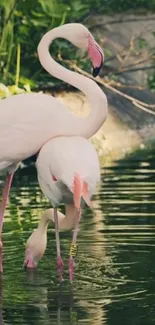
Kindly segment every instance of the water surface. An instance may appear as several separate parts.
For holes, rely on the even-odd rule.
[[[48,245],[45,256],[39,264],[37,270],[26,272],[23,268],[25,243],[32,231],[36,228],[41,213],[50,206],[49,202],[44,198],[39,189],[37,182],[34,168],[26,168],[17,172],[13,184],[9,203],[5,219],[3,235],[3,249],[4,271],[0,284],[0,299],[1,303],[0,316],[0,324],[12,325],[16,324],[29,325],[33,324],[44,325],[55,324],[59,325],[92,324],[99,325],[142,324],[147,325],[154,324],[155,320],[155,195],[155,172],[154,151],[144,154],[130,157],[115,164],[115,166],[103,169],[101,186],[93,200],[94,212],[87,208],[83,212],[78,239],[79,247],[74,285],[69,284],[67,271],[68,263],[68,255],[72,232],[61,232],[61,247],[65,265],[64,276],[65,280],[60,286],[57,279],[56,262],[55,235],[51,225],[48,230]]]

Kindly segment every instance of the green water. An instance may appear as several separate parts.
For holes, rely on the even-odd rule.
[[[44,257],[35,272],[28,272],[23,269],[24,245],[30,234],[37,225],[41,212],[50,206],[48,201],[44,198],[39,189],[33,168],[28,168],[17,172],[13,184],[8,207],[5,218],[3,234],[3,250],[4,272],[0,284],[0,299],[1,303],[0,316],[0,324],[16,325],[20,324],[29,325],[33,324],[44,325],[56,324],[66,325],[81,324],[98,325],[102,324],[113,325],[127,324],[149,325],[155,323],[155,193],[155,168],[154,153],[150,152],[146,154],[141,154],[130,159],[123,160],[111,168],[103,169],[102,183],[99,191],[93,199],[94,212],[86,208],[83,214],[78,238],[79,248],[74,284],[69,285],[67,268],[68,260],[68,254],[72,233],[68,232],[61,233],[61,245],[65,266],[64,276],[65,280],[60,286],[57,280],[56,264],[55,235],[51,225],[48,230],[48,246]]]

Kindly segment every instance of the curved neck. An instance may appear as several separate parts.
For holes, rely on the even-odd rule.
[[[50,216],[50,212],[47,210],[42,216],[39,223],[38,227],[38,231],[41,231],[41,233],[46,232],[47,232],[47,229],[50,219],[51,221]]]
[[[60,223],[58,219],[59,227],[60,230],[63,229],[69,230],[74,228],[76,218],[77,214],[77,211],[75,207],[73,206],[75,205],[66,204],[65,207],[65,212],[66,212],[64,217],[63,220],[60,220]]]
[[[97,132],[102,125],[106,118],[108,113],[107,100],[106,96],[99,86],[92,80],[75,72],[69,70],[63,67],[55,61],[51,56],[49,52],[49,47],[53,40],[57,38],[63,38],[71,41],[70,37],[71,27],[72,24],[69,24],[66,29],[66,25],[56,28],[46,33],[41,40],[38,46],[38,53],[40,62],[46,71],[50,73],[53,76],[59,79],[64,81],[80,90],[86,95],[91,107],[91,112],[87,117],[83,118],[76,117],[75,124],[67,125],[66,133],[70,131],[70,135],[80,135],[84,137],[88,138]]]

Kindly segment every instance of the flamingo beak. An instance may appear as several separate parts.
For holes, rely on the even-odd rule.
[[[98,76],[102,66],[102,65],[101,63],[100,67],[93,68],[93,72],[92,73],[93,77],[94,77]]]
[[[83,198],[86,204],[90,207],[91,207],[91,203],[89,194],[88,185],[86,182],[83,182],[78,174],[76,174],[74,178],[73,190],[74,200],[74,204],[78,211],[80,210],[81,204],[81,198]]]
[[[83,189],[82,196],[87,205],[91,208],[92,208],[92,204],[90,200],[90,197],[88,187],[88,183],[84,182],[83,185]]]
[[[37,264],[34,259],[32,255],[32,253],[30,249],[28,249],[30,248],[26,249],[25,256],[25,258],[23,266],[25,269],[28,268],[36,268]]]
[[[104,53],[103,51],[99,45],[92,36],[89,36],[88,45],[88,54],[92,62],[93,70],[92,74],[94,78],[95,77],[98,76],[104,61]]]
[[[82,184],[80,176],[77,173],[74,178],[73,188],[74,204],[78,211],[80,210],[81,204],[82,188]]]

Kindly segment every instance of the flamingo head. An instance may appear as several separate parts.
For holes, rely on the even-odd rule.
[[[88,54],[92,62],[93,70],[93,75],[94,77],[98,76],[99,73],[103,64],[104,58],[104,53],[100,46],[99,45],[95,40],[91,34],[90,34],[88,38]]]
[[[82,205],[82,200],[90,207],[92,206],[91,201],[91,196],[89,187],[89,183],[83,180],[78,173],[74,173],[72,176],[72,172],[69,176],[67,173],[64,173],[58,182],[56,177],[52,175],[52,178],[57,185],[55,186],[59,187],[60,191],[63,195],[64,202],[68,204],[72,204],[72,200],[77,210],[81,210],[80,209]],[[64,221],[64,217],[65,217],[59,210],[58,215],[59,213],[58,218],[59,229],[63,229]],[[54,216],[52,220],[53,222],[54,218]]]
[[[92,192],[88,182],[84,181],[80,175],[81,174],[77,173],[71,171],[69,172],[62,173],[61,177],[59,177],[59,181],[55,176],[52,175],[52,179],[56,185],[55,186],[60,189],[59,190],[61,194],[62,199],[65,204],[72,204],[72,202],[78,211],[79,211],[82,206],[82,202],[87,204],[87,206],[91,207],[91,196],[92,196],[91,192]],[[63,229],[64,220],[64,216],[59,210],[59,216],[58,221],[59,225],[59,229]]]
[[[46,232],[41,233],[38,229],[34,231],[29,238],[26,244],[25,256],[24,263],[24,267],[29,268],[36,268],[39,262],[43,256],[45,252],[47,243],[47,236]]]
[[[91,60],[93,68],[93,76],[96,77],[99,73],[103,63],[104,59],[104,54],[102,49],[96,41],[90,32],[84,25],[77,23],[72,23],[61,26],[61,28],[67,36],[66,38],[77,47],[84,50],[88,52],[88,55]]]

